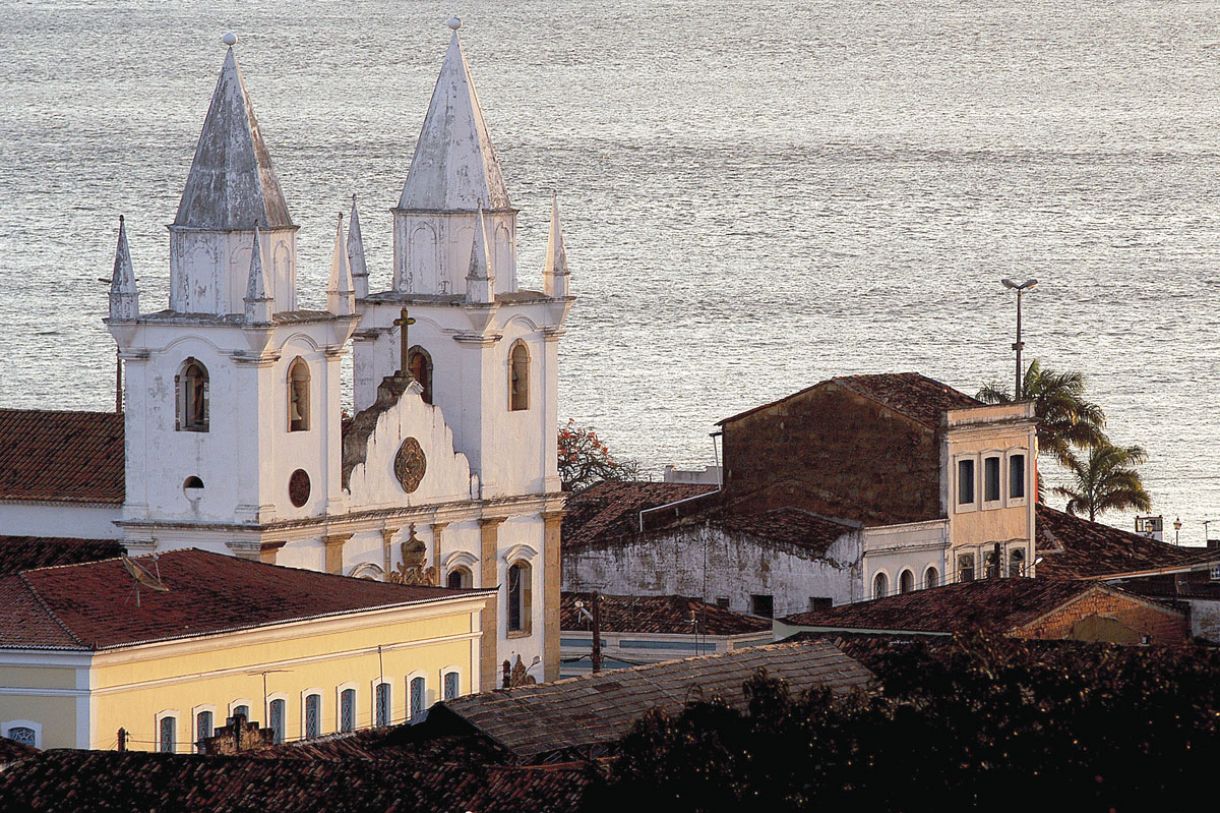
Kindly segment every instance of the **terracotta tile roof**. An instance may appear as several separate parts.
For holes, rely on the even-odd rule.
[[[877,631],[947,633],[981,632],[1003,634],[1034,620],[1090,590],[1112,590],[1093,581],[1069,581],[1023,578],[1003,578],[960,583],[794,615],[783,619],[783,623],[799,626]]]
[[[1039,578],[1062,579],[1079,579],[1181,566],[1220,560],[1220,550],[1175,546],[1103,524],[1092,522],[1040,504],[1036,508],[1036,552],[1042,560],[1035,569]]]
[[[87,809],[229,813],[256,811],[422,811],[578,811],[586,790],[597,777],[587,763],[523,767],[463,764],[428,760],[366,760],[254,759],[243,757],[211,757],[134,752],[51,750],[21,762],[0,773],[0,811],[78,811],[86,801],[106,800],[106,805],[87,805]]]
[[[521,759],[536,760],[546,754],[610,744],[620,739],[643,714],[654,707],[677,712],[689,701],[720,696],[735,708],[744,706],[743,684],[762,668],[772,677],[785,679],[795,693],[816,686],[826,686],[839,693],[869,686],[874,678],[869,671],[825,641],[759,646],[727,653],[685,659],[599,673],[548,683],[473,695],[435,705],[426,724],[443,727],[455,717]]]
[[[744,615],[692,598],[680,596],[630,596],[602,595],[601,628],[605,633],[643,633],[670,634],[737,635],[769,631],[772,625],[770,620]],[[588,631],[592,629],[590,621],[574,606],[578,600],[584,602],[586,608],[591,607],[592,593],[563,592],[561,599],[561,629],[565,631]],[[692,624],[692,618],[697,619],[697,625]]]
[[[0,766],[8,765],[35,755],[39,753],[37,749],[30,746],[19,743],[4,737],[0,737]]]
[[[393,606],[478,595],[484,591],[398,585],[270,565],[197,550],[179,550],[160,555],[155,565],[168,592],[141,588],[139,607],[134,600],[135,585],[120,559],[31,570],[0,579],[0,647],[102,649],[147,642],[190,637]],[[155,570],[151,558],[134,559],[148,571]]]
[[[715,491],[715,485],[647,482],[619,482],[605,481],[569,497],[563,522],[562,536],[564,549],[575,549],[607,539],[639,532],[639,511]]]
[[[111,413],[0,409],[0,500],[41,501],[120,504],[124,501],[124,424],[122,414]]]
[[[1220,581],[1211,579],[1206,571],[1186,574],[1166,574],[1125,579],[1114,584],[1130,592],[1150,598],[1175,600],[1186,599],[1220,602]]]
[[[846,533],[853,531],[858,527],[796,508],[786,507],[758,513],[741,513],[725,510],[711,515],[705,520],[710,524],[722,527],[726,532],[749,535],[769,542],[788,545],[819,557],[824,555],[832,544]]]
[[[734,421],[826,385],[836,384],[932,428],[938,428],[942,414],[948,410],[983,406],[982,402],[938,381],[914,372],[834,377],[771,402],[755,407],[719,421],[718,426]]]
[[[122,542],[117,540],[104,540],[22,536],[0,536],[0,575],[6,575],[41,567],[70,564],[114,558],[125,554],[126,550]]]

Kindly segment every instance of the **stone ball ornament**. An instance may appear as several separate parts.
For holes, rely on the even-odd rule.
[[[404,440],[397,453],[394,460],[394,473],[404,491],[408,493],[414,492],[419,486],[426,472],[427,466],[426,456],[419,442],[412,436]]]
[[[231,47],[238,43],[238,38],[234,32],[228,32],[223,35],[222,42],[227,46]]]

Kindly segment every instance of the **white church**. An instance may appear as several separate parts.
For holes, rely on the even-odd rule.
[[[391,289],[371,292],[356,202],[336,228],[324,310],[304,310],[297,305],[296,231],[239,69],[232,35],[170,233],[170,296],[163,310],[141,302],[124,225],[121,221],[106,324],[117,343],[124,373],[122,414],[0,409],[0,534],[18,536],[121,540],[133,555],[190,547],[352,576],[458,587],[501,587],[496,605],[483,615],[481,685],[495,687],[506,660],[539,681],[558,677],[560,526],[564,501],[557,472],[557,348],[573,300],[557,212],[553,205],[542,292],[518,288],[516,220],[453,19],[452,35],[394,215]],[[341,360],[353,352],[355,415],[341,412]]]

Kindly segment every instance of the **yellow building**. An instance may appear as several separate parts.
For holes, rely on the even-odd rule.
[[[480,616],[495,590],[470,590],[391,584],[281,567],[195,550],[181,550],[150,559],[114,558],[90,563],[40,568],[0,577],[0,735],[41,748],[115,748],[123,728],[129,749],[190,752],[229,717],[239,712],[275,731],[277,740],[289,741],[410,720],[437,700],[479,691]]]

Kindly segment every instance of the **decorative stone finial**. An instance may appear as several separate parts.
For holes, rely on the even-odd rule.
[[[232,32],[223,34],[222,41],[226,46],[231,47],[235,45],[238,41],[236,34]]]
[[[456,32],[461,26],[462,24],[461,20],[455,15],[448,20],[446,24],[450,29]]]

